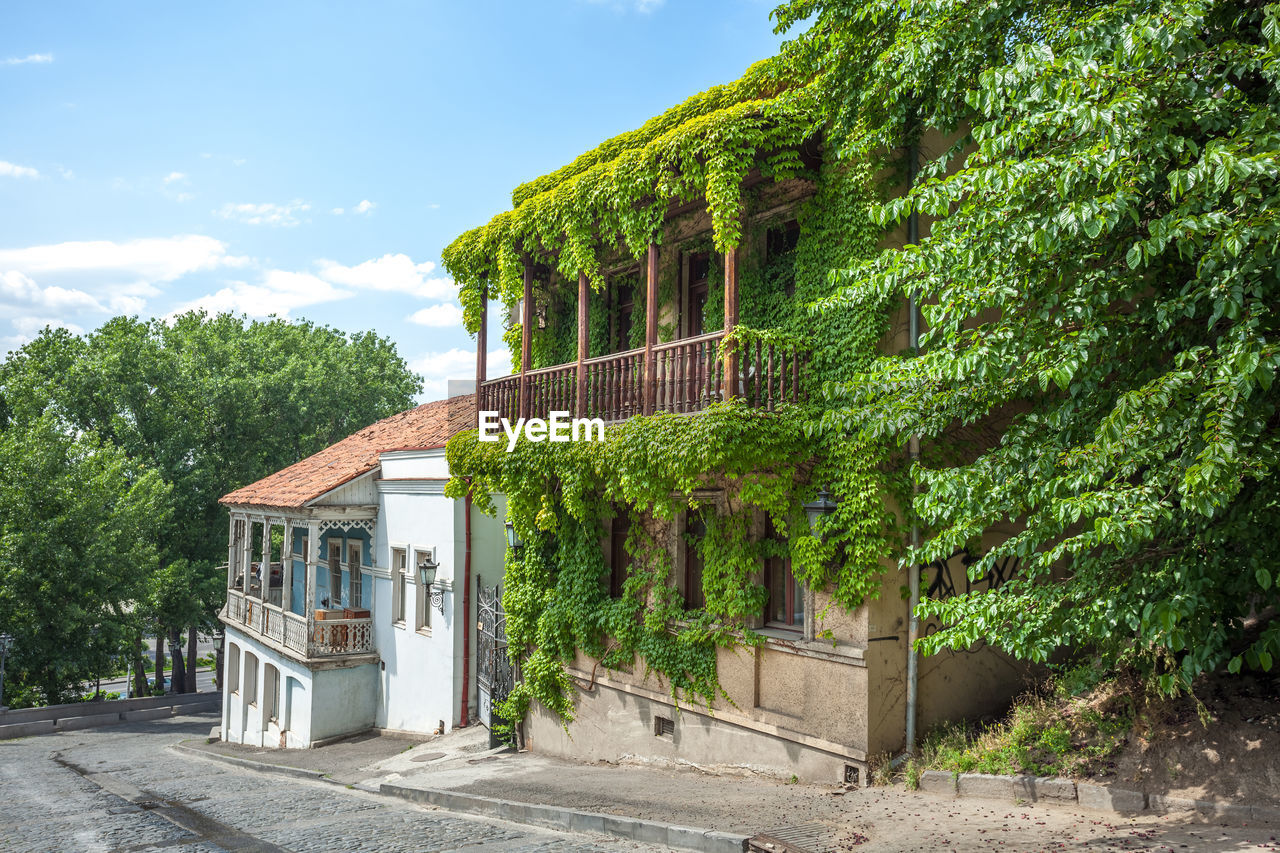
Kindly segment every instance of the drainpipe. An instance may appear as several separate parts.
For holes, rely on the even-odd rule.
[[[462,609],[463,647],[462,685],[459,727],[469,726],[469,672],[471,664],[470,639],[474,624],[471,619],[472,536],[471,519],[472,500],[469,490],[464,500],[464,580]]]
[[[914,559],[910,564],[905,737],[905,754],[912,757],[915,752],[918,685],[918,663],[915,645],[919,637],[919,622],[916,611],[920,600],[920,565]],[[913,356],[919,354],[919,301],[920,293],[917,288],[909,295],[909,339]],[[918,171],[918,146],[914,143],[908,147],[908,192],[914,187]],[[915,481],[914,468],[920,457],[920,435],[912,435],[909,440],[909,456],[913,471],[912,495],[918,494],[918,485]],[[918,211],[913,206],[908,219],[907,244],[917,244],[919,237]],[[911,547],[918,550],[920,542],[920,529],[913,512],[911,528]]]

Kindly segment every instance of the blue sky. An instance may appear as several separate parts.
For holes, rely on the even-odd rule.
[[[446,379],[473,376],[475,354],[438,254],[456,236],[510,206],[510,190],[706,87],[734,79],[751,63],[777,51],[767,0],[531,0],[520,2],[47,3],[6,0],[0,15],[0,355],[20,345],[49,323],[87,332],[117,313],[162,317],[190,306],[310,320],[349,331],[372,329],[396,342],[400,354],[427,380],[425,400],[444,396]]]

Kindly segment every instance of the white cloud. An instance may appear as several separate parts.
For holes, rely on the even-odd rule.
[[[17,165],[9,162],[0,160],[0,176],[23,178],[39,178],[39,171],[33,168]]]
[[[195,194],[186,192],[180,192],[173,196],[173,199],[181,203],[189,201],[195,198]]]
[[[321,260],[318,264],[320,276],[327,281],[340,285],[362,289],[401,292],[427,299],[445,299],[453,294],[453,282],[447,278],[431,278],[427,276],[435,269],[435,264],[430,262],[415,264],[406,254],[391,254],[353,266],[345,266],[329,260]]]
[[[60,174],[64,179],[68,180],[72,180],[74,177],[74,172],[70,169],[61,166],[57,167]]]
[[[76,324],[67,322],[56,318],[20,317],[12,321],[13,326],[20,336],[29,340],[33,338],[46,327],[57,328],[64,328],[76,335],[84,334],[84,328]]]
[[[443,398],[447,393],[449,379],[473,381],[475,376],[476,360],[476,351],[453,348],[443,351],[429,352],[417,359],[409,362],[410,369],[422,375],[424,390],[423,398],[427,400]],[[487,356],[487,373],[491,379],[509,374],[510,354],[507,349],[491,350]]]
[[[162,181],[166,184],[170,184],[181,181],[184,182],[187,180],[187,174],[177,171],[173,171],[166,176]]]
[[[310,210],[312,206],[299,200],[295,200],[284,204],[266,203],[257,204],[247,203],[228,203],[212,213],[223,218],[251,225],[265,225],[283,227],[294,227],[302,222],[297,216]]]
[[[442,303],[421,309],[409,317],[409,322],[430,327],[461,327],[463,319],[463,313],[460,307],[451,303]]]
[[[342,207],[336,207],[331,210],[331,215],[339,216],[343,215],[345,211]]]
[[[123,242],[103,241],[77,241],[15,249],[0,249],[0,270],[15,270],[38,276],[47,273],[86,273],[90,272],[129,276],[150,281],[170,282],[192,272],[245,265],[249,259],[229,255],[223,242],[208,236],[188,234],[165,238],[147,238]]]
[[[54,311],[105,311],[103,305],[94,297],[85,291],[54,286],[43,287],[27,275],[16,270],[0,272],[0,303],[7,303],[28,309],[33,308]],[[13,321],[15,325],[30,318],[18,317]],[[41,321],[39,328],[47,321]]]
[[[274,269],[266,271],[260,283],[252,284],[242,281],[235,281],[216,292],[181,305],[172,312],[171,316],[191,310],[202,309],[211,313],[225,312],[259,318],[271,315],[288,318],[292,310],[311,305],[339,300],[353,296],[352,292],[336,288],[331,284],[311,274]]]
[[[377,204],[366,199],[361,201],[354,207],[352,209],[354,213],[362,215],[369,215],[376,206]]]
[[[0,64],[9,66],[25,64],[45,64],[53,62],[53,54],[31,54],[25,57],[5,58]]]

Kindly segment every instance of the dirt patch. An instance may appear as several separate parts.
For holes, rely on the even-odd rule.
[[[1111,778],[1152,793],[1212,800],[1228,799],[1240,802],[1280,804],[1280,679],[1266,674],[1212,677],[1196,685],[1196,695],[1149,705],[1136,721],[1127,742],[1115,760]]]

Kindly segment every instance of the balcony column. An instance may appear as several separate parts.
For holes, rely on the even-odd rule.
[[[587,380],[585,362],[588,356],[589,316],[589,305],[590,291],[588,277],[584,271],[580,271],[578,283],[578,314],[577,333],[578,337],[576,377],[576,417],[585,418],[587,413]]]
[[[738,321],[738,270],[739,248],[735,246],[726,251],[724,257],[724,335],[731,334]],[[725,351],[724,374],[725,399],[739,395],[739,354],[736,345]]]
[[[648,415],[653,414],[655,410],[657,382],[656,362],[653,350],[657,342],[658,322],[658,271],[659,249],[656,243],[651,242],[648,247],[646,282],[646,337],[644,361],[644,379],[643,414]]]
[[[319,551],[320,529],[318,521],[310,521],[308,527],[308,540],[304,555],[306,564],[304,605],[307,622],[307,636],[309,643],[315,635],[315,607],[317,560]]]
[[[238,520],[236,514],[229,514],[228,560],[226,587],[231,590],[234,586],[235,572],[239,545],[236,534]]]
[[[293,554],[292,547],[294,526],[291,520],[284,519],[284,538],[282,544],[282,588],[281,607],[282,611],[287,612],[291,611],[292,596]]]
[[[519,386],[519,418],[528,418],[530,413],[530,405],[527,373],[531,368],[532,289],[533,281],[533,266],[527,259],[524,265],[523,298],[521,312],[521,372]]]
[[[242,591],[247,598],[249,595],[251,586],[250,577],[252,562],[252,535],[254,522],[246,515],[245,520],[245,535],[241,544],[242,566],[243,570],[242,579]]]

